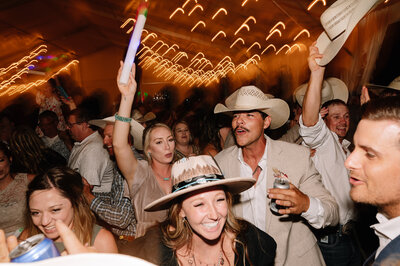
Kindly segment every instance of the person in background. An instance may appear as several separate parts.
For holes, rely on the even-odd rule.
[[[87,180],[89,184],[94,186],[92,191],[95,193],[107,193],[111,191],[112,182],[114,177],[114,167],[107,152],[103,147],[103,140],[99,133],[92,128],[88,121],[93,118],[89,110],[82,108],[78,108],[71,111],[68,117],[68,128],[72,138],[76,141],[71,152],[68,164],[69,167],[77,171]]]
[[[300,131],[305,146],[316,150],[315,154],[312,158],[316,168],[321,175],[323,184],[335,198],[339,206],[340,222],[337,226],[324,228],[315,232],[318,242],[326,263],[329,266],[346,265],[357,265],[361,264],[361,254],[353,231],[356,218],[355,206],[349,195],[350,188],[348,172],[344,165],[345,160],[350,153],[349,148],[350,142],[345,139],[349,128],[350,117],[349,110],[345,102],[348,96],[347,86],[340,80],[336,78],[329,78],[324,82],[324,77],[325,67],[319,66],[316,62],[316,58],[322,58],[314,44],[310,48],[310,52],[308,60],[309,66],[311,72],[309,84],[305,92],[302,114],[300,118]],[[321,104],[323,103],[322,108],[328,110],[327,114],[323,119],[320,114]],[[327,94],[330,98],[326,99]]]
[[[171,189],[171,169],[175,146],[175,143],[172,131],[167,125],[160,123],[153,124],[147,127],[143,133],[143,140],[144,154],[147,160],[139,160],[135,157],[128,140],[128,135],[130,130],[131,116],[131,110],[135,95],[136,90],[135,71],[135,66],[133,66],[129,77],[128,85],[119,83],[119,79],[121,72],[123,63],[121,61],[121,66],[119,70],[117,80],[119,89],[121,93],[121,101],[118,113],[115,116],[115,122],[113,136],[113,147],[118,167],[127,181],[137,220],[137,230],[136,237],[142,236],[148,228],[162,221],[166,218],[166,210],[150,213],[144,212],[144,207],[153,200],[170,193]]]
[[[90,210],[87,202],[83,194],[83,186],[82,178],[80,174],[66,167],[55,167],[45,173],[38,175],[29,183],[26,195],[27,210],[26,215],[27,225],[20,238],[23,240],[31,236],[41,233],[55,242],[56,246],[60,253],[64,251],[64,247],[55,225],[56,220],[60,220],[73,230],[82,244],[87,245],[94,246],[98,252],[117,253],[117,249],[116,244],[112,235],[109,231],[95,224],[95,218],[93,214]]]
[[[47,82],[41,89],[37,91],[36,96],[36,102],[39,106],[39,114],[46,110],[49,110],[55,112],[58,118],[58,122],[57,127],[60,131],[66,131],[66,122],[63,115],[61,105],[62,107],[62,102],[57,92],[57,83],[55,79],[51,78]],[[40,137],[43,133],[39,131],[41,130],[37,130]]]
[[[31,127],[23,126],[19,126],[13,133],[10,142],[10,148],[13,160],[12,165],[13,172],[16,172],[32,174],[37,174],[42,173],[55,166],[65,166],[67,162],[64,157],[55,151],[49,148],[47,148]]]
[[[11,114],[10,114],[7,112],[4,111],[0,113],[0,142],[6,143],[8,145],[13,131],[15,130],[15,123],[12,118]]]
[[[350,197],[356,202],[376,206],[378,209],[377,220],[380,222],[372,226],[379,239],[379,247],[367,260],[363,265],[397,265],[400,259],[399,253],[400,247],[400,157],[400,96],[392,96],[369,101],[366,105],[362,117],[357,127],[354,137],[355,148],[345,162],[345,166],[350,172]]]
[[[213,158],[207,155],[184,158],[174,163],[172,171],[173,184],[171,193],[160,198],[147,205],[145,209],[149,211],[168,209],[168,217],[159,227],[155,227],[149,230],[146,235],[134,241],[130,247],[121,252],[142,258],[158,265],[274,265],[276,243],[270,236],[244,220],[237,219],[232,213],[232,195],[247,189],[253,185],[255,181],[252,177],[225,179]]]
[[[138,109],[134,109],[132,113],[132,118],[136,121],[140,123],[145,129],[150,122],[151,124],[153,120],[156,119],[156,115],[152,112],[149,112],[144,115],[142,115],[142,114]]]
[[[11,164],[12,160],[11,153],[5,144],[0,142],[0,229],[4,230],[6,236],[14,235],[18,237],[23,230],[25,221],[24,217],[26,209],[25,202],[25,195],[28,184],[35,176],[24,173],[11,173]]]
[[[108,152],[112,161],[114,162],[114,171],[115,175],[113,181],[110,193],[104,193],[95,196],[91,192],[90,187],[85,184],[84,194],[89,204],[91,209],[100,219],[108,224],[111,228],[112,233],[116,236],[116,241],[118,246],[125,244],[126,241],[131,241],[135,238],[136,232],[136,219],[135,214],[129,194],[128,184],[115,164],[115,157],[112,143],[115,120],[114,116],[113,116],[102,119],[92,120],[89,121],[90,124],[103,129],[103,139],[104,147]],[[133,120],[132,121],[131,134],[128,141],[137,159],[142,159],[141,155],[138,153],[131,143],[136,139],[136,148],[142,148],[141,142],[143,131],[143,127]]]
[[[198,146],[193,143],[193,139],[187,122],[183,120],[178,120],[180,121],[175,122],[172,128],[172,130],[174,134],[175,142],[175,146],[174,161],[176,161],[182,159],[182,158],[192,156],[199,155],[200,151]]]
[[[46,110],[39,115],[39,123],[38,125],[44,135],[41,139],[45,145],[47,147],[52,149],[60,154],[68,161],[73,145],[69,136],[65,131],[61,131],[57,129],[58,122],[58,118],[56,114],[52,111]]]
[[[210,113],[204,117],[202,125],[202,131],[204,133],[200,135],[199,141],[199,145],[201,150],[201,154],[214,156],[223,149],[234,145],[234,138],[232,133],[231,126],[231,119],[228,115],[224,114],[216,114]],[[233,144],[227,144],[232,142]]]

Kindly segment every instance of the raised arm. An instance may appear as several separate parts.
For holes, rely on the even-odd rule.
[[[121,61],[121,65],[119,71],[118,70],[117,83],[118,87],[121,93],[121,100],[119,109],[115,120],[115,124],[113,134],[113,146],[114,152],[118,166],[128,183],[129,187],[131,186],[138,163],[130,146],[128,142],[128,136],[130,129],[130,123],[120,120],[124,120],[128,121],[131,116],[131,110],[137,86],[135,79],[135,64],[133,64],[131,72],[129,77],[128,84],[123,84],[119,83],[119,79],[121,74],[123,64]],[[142,141],[140,140],[134,140],[137,141]]]
[[[325,68],[318,65],[315,60],[317,58],[322,58],[323,55],[319,53],[318,49],[315,42],[310,46],[309,51],[308,64],[311,72],[307,90],[304,98],[302,112],[302,116],[303,124],[308,127],[314,126],[318,121],[321,102],[321,92],[324,74]]]

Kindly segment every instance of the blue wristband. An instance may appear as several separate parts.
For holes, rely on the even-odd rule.
[[[115,117],[115,119],[119,121],[124,122],[130,123],[132,119],[132,118],[123,117],[119,116],[116,112]]]

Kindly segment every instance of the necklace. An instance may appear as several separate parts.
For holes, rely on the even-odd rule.
[[[169,181],[171,177],[172,176],[169,176],[165,177],[160,174],[153,169],[153,171],[154,173],[165,181]]]
[[[216,264],[212,264],[218,266],[224,265],[225,260],[224,262],[223,254],[222,250],[221,250]],[[194,253],[191,253],[191,255],[188,260],[188,263],[193,266],[197,266],[197,264],[195,258]],[[199,260],[200,265],[202,265],[202,262]],[[207,265],[209,264],[204,264]]]

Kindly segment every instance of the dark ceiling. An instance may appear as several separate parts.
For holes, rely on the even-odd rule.
[[[150,84],[159,82],[170,83],[175,82],[176,86],[190,87],[195,85],[212,86],[224,75],[249,76],[256,78],[267,76],[265,68],[258,66],[262,64],[280,67],[285,64],[290,65],[299,64],[304,69],[308,47],[322,31],[319,20],[320,14],[335,1],[291,0],[149,0],[148,15],[142,39],[146,48],[138,56],[144,69],[143,82]],[[130,23],[122,30],[120,26],[129,18],[134,18],[139,1],[117,0],[0,0],[0,68],[5,68],[16,62],[41,45],[46,45],[46,51],[41,53],[43,57],[32,63],[31,71],[15,81],[14,85],[40,78],[40,75],[30,75],[34,71],[45,72],[47,76],[56,73],[60,68],[75,60],[94,55],[100,51],[111,48],[121,49],[122,53],[127,47],[130,35],[125,32],[133,25]],[[377,8],[382,8],[392,5],[399,9],[398,1],[390,0],[380,4]],[[17,72],[18,67],[0,77],[0,82],[4,82],[12,74]],[[0,95],[10,87],[4,86],[0,88]],[[198,27],[192,29],[200,21]],[[313,4],[312,9],[306,10]],[[279,64],[276,58],[280,58]]]

